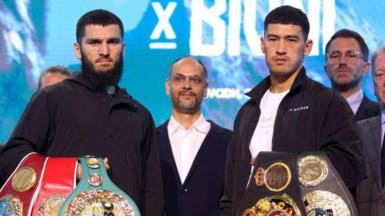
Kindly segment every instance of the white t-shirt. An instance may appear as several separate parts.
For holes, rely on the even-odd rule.
[[[286,95],[289,91],[289,90],[279,93],[272,93],[270,89],[266,91],[261,100],[260,105],[261,114],[260,115],[259,120],[253,134],[249,147],[253,159],[257,156],[260,151],[272,151],[272,139],[274,128],[275,121],[278,108],[282,100]]]

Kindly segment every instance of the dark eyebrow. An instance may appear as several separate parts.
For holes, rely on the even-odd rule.
[[[288,35],[284,37],[287,38],[285,39],[292,38],[299,39],[299,36],[297,35]]]
[[[88,38],[87,40],[86,38],[86,43],[99,43],[102,41],[100,39],[94,38]]]
[[[266,37],[280,37],[278,35],[272,34],[267,34]]]
[[[107,40],[108,43],[113,42],[119,42],[120,43],[122,41],[121,38],[117,38],[119,37],[115,38],[111,38]]]

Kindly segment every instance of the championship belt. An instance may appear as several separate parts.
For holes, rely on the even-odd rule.
[[[46,158],[34,152],[27,155],[22,159],[17,167],[0,190],[0,215],[19,216],[28,216],[31,214],[35,192],[38,188],[38,185],[42,171],[45,160]]]
[[[305,216],[305,209],[302,200],[296,166],[297,153],[261,152],[258,155],[253,169],[251,178],[247,187],[246,192],[242,199],[237,215],[248,216],[259,216],[263,215],[270,216]]]
[[[113,183],[109,178],[105,169],[103,160],[101,158],[89,157],[82,157],[78,159],[81,161],[82,171],[82,176],[80,181],[76,188],[64,202],[59,212],[59,216],[136,216],[140,216],[140,213],[136,205],[133,200],[115,185]]]
[[[322,215],[355,216],[359,215],[354,201],[348,189],[338,174],[331,162],[325,154],[321,152],[301,154],[298,158],[297,162],[298,172],[298,177],[300,182],[303,199],[307,215],[317,215],[324,216]]]
[[[38,193],[32,212],[32,216],[58,216],[59,210],[65,199],[69,196],[76,186],[76,176],[77,158],[46,157],[46,160],[38,191]]]

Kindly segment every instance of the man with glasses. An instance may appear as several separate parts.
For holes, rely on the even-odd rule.
[[[385,122],[385,113],[384,115],[385,107],[385,44],[378,51],[374,53],[371,60],[372,66],[372,73],[376,96],[382,112],[375,116],[358,122],[358,124],[361,130],[361,134],[363,145],[363,152],[366,160],[365,161],[367,178],[361,182],[357,190],[357,198],[358,208],[360,215],[381,216],[385,215],[385,146],[384,142]]]
[[[172,108],[172,115],[170,119],[157,128],[157,136],[160,153],[167,216],[171,216],[220,215],[219,204],[219,200],[223,194],[224,180],[224,173],[227,145],[231,135],[231,131],[223,128],[211,121],[207,121],[202,114],[200,109],[203,99],[206,94],[208,85],[207,78],[207,70],[203,63],[194,57],[185,57],[175,61],[172,65],[165,85],[167,95],[171,96]]]
[[[342,95],[346,99],[355,115],[356,121],[368,118],[377,115],[380,111],[377,104],[369,100],[364,94],[362,90],[362,80],[368,73],[370,65],[368,62],[368,48],[363,38],[356,32],[346,29],[341,29],[333,35],[326,45],[326,60],[327,62],[324,68],[332,84],[332,87]]]

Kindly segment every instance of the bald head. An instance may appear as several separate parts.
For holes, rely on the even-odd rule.
[[[169,80],[173,73],[177,72],[176,70],[182,66],[187,65],[191,66],[191,68],[194,68],[202,73],[202,77],[206,80],[207,80],[207,70],[204,64],[198,59],[192,56],[186,56],[188,57],[183,57],[176,60],[172,63],[169,73]]]

